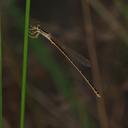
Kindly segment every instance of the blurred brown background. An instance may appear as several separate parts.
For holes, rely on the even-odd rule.
[[[43,38],[37,39],[29,39],[28,77],[27,88],[25,122],[26,128],[128,128],[127,118],[128,120],[128,104],[127,100],[128,96],[128,38],[128,0],[114,0],[110,1],[106,0],[48,0],[31,0],[30,21],[39,21],[45,29],[54,35],[58,40],[90,60],[91,68],[89,68],[81,64],[77,64],[84,74],[99,91],[103,97],[99,100],[74,69],[56,49],[52,46],[51,46],[47,40]],[[24,32],[25,1],[23,0],[18,1],[12,0],[6,0],[8,1],[0,0],[0,10],[2,13],[2,31],[3,53],[3,108],[4,128],[18,128],[20,119],[20,97],[22,61]],[[96,50],[97,58],[93,57],[96,55],[92,52]],[[89,47],[92,42],[94,47]],[[98,62],[98,68],[96,64],[95,62]],[[100,72],[98,75],[96,71]],[[99,85],[96,83],[102,83]]]

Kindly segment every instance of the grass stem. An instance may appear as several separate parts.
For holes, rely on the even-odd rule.
[[[107,128],[109,127],[108,124],[108,118],[107,116],[105,104],[103,94],[102,83],[99,67],[97,57],[97,55],[95,43],[95,39],[94,35],[92,19],[91,15],[91,11],[90,7],[89,0],[81,0],[83,14],[84,22],[84,27],[86,34],[86,40],[89,54],[91,62],[93,78],[94,81],[96,86],[100,92],[102,97],[101,98],[97,100],[97,105],[99,117],[101,127],[103,128]]]
[[[2,128],[3,124],[2,115],[2,83],[3,85],[2,80],[2,29],[1,31],[2,27],[1,29],[2,25],[1,20],[1,14],[0,17],[0,128]]]
[[[29,25],[30,9],[30,0],[26,0],[26,10],[25,19],[25,23],[24,38],[24,45],[23,54],[23,58],[22,73],[22,82],[21,97],[21,104],[20,108],[21,106],[20,115],[20,128],[24,128],[25,126],[24,127],[25,121],[25,104],[26,92],[27,76],[27,67],[28,61],[27,63],[28,59],[28,35]]]

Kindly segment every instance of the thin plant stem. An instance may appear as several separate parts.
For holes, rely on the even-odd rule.
[[[40,29],[40,25],[35,25],[37,26],[33,25],[35,26],[31,26],[30,31],[30,37],[34,38],[38,38],[39,35],[41,35],[47,39],[47,41],[48,39],[50,43],[64,56],[77,71],[81,76],[83,79],[95,94],[99,99],[101,97],[99,93],[91,84],[88,80],[83,74],[82,72],[71,59],[67,54],[63,48],[58,44],[60,43],[57,43],[57,39],[54,38],[56,37],[54,37],[49,33],[48,33],[41,28]]]
[[[102,85],[100,73],[98,64],[96,50],[95,46],[95,42],[93,28],[90,9],[89,2],[89,0],[81,0],[83,14],[84,22],[84,27],[86,34],[86,41],[88,48],[88,50],[92,66],[92,71],[94,82],[97,88],[99,89],[102,96],[103,97],[99,99],[97,103],[98,112],[99,114],[100,124],[102,128],[106,128],[110,127],[108,125],[108,119],[107,117],[105,105],[103,95],[103,90],[101,85]]]
[[[110,14],[112,13],[108,11],[99,0],[89,0],[88,2],[91,6],[91,7],[95,9],[95,10],[107,24],[110,26],[111,30],[113,30],[117,36],[119,36],[126,45],[128,45],[128,38],[127,38],[128,36],[127,31],[119,22],[114,15]]]
[[[21,104],[20,108],[21,106],[20,115],[20,128],[24,128],[25,126],[24,127],[25,121],[25,107],[26,97],[26,93],[27,77],[27,72],[28,56],[28,37],[29,25],[30,9],[30,0],[26,0],[26,10],[25,19],[25,23],[24,38],[24,45],[23,54],[23,58],[22,73],[22,82],[21,97]]]
[[[2,83],[3,85],[2,80],[3,80],[2,77],[2,29],[1,31],[2,27],[1,29],[2,25],[1,20],[1,14],[0,17],[0,128],[2,128],[3,124],[2,113]]]

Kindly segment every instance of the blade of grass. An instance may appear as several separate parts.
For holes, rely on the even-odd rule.
[[[112,31],[113,30],[118,37],[120,37],[121,40],[127,45],[128,45],[128,38],[127,38],[128,36],[127,31],[120,23],[116,18],[115,16],[111,14],[112,13],[108,11],[99,0],[92,0],[88,1],[88,2],[91,6],[99,15],[110,27]]]
[[[97,102],[98,113],[99,113],[100,124],[102,128],[109,128],[108,123],[108,119],[106,111],[105,103],[103,93],[102,85],[102,81],[100,73],[99,65],[98,64],[96,48],[95,44],[95,40],[93,26],[92,18],[89,2],[89,0],[81,0],[82,11],[83,13],[84,27],[86,34],[86,40],[89,54],[92,65],[92,68],[93,80],[97,88],[99,89],[102,96],[102,98],[98,99]]]
[[[1,14],[0,16],[0,128],[2,128],[3,125],[2,120],[2,38],[1,25]]]
[[[21,97],[21,104],[20,108],[21,106],[20,115],[20,128],[24,128],[25,120],[25,103],[26,93],[26,89],[27,73],[27,69],[28,53],[28,35],[29,25],[30,9],[30,0],[26,0],[26,10],[25,19],[25,23],[24,38],[24,43],[23,56],[22,75],[22,82]]]

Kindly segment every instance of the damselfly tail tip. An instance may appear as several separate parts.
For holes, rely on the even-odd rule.
[[[96,95],[98,98],[101,98],[101,94],[100,96],[99,92],[97,92]]]

